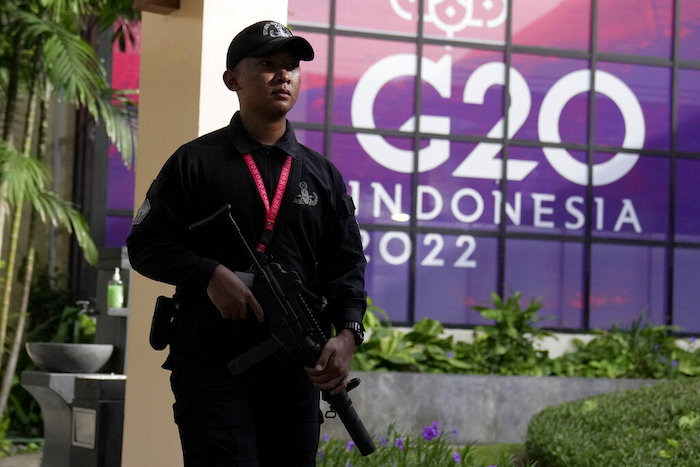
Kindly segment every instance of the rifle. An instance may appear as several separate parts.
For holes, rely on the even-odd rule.
[[[251,260],[254,271],[254,279],[251,289],[255,297],[263,308],[265,320],[264,324],[269,335],[265,340],[228,363],[228,367],[233,375],[237,375],[279,350],[299,359],[306,368],[315,366],[328,339],[321,327],[310,304],[320,304],[320,300],[303,287],[300,277],[295,271],[286,271],[279,263],[269,262],[264,255],[254,253],[247,244],[241,231],[231,213],[231,204],[226,204],[210,216],[191,225],[189,229],[193,231],[212,223],[220,217],[225,215],[228,222],[243,245]],[[359,378],[354,378],[348,382],[347,388],[338,394],[332,396],[329,391],[322,391],[323,400],[329,403],[330,409],[325,415],[332,419],[337,414],[363,457],[370,454],[376,449],[374,443],[352,405],[348,392],[360,384]]]

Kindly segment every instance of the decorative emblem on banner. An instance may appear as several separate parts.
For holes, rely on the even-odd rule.
[[[423,16],[423,21],[432,23],[444,32],[448,38],[454,37],[455,33],[470,27],[475,28],[494,28],[504,24],[507,13],[507,0],[426,0],[427,11]],[[405,20],[413,20],[412,14],[401,7],[400,0],[390,0],[391,7],[398,16]],[[478,18],[476,14],[475,3],[487,12],[491,12],[500,5],[501,9],[499,15],[488,19]],[[416,0],[403,0],[414,4]]]

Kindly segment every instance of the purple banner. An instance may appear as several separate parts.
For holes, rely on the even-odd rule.
[[[552,240],[507,239],[504,253],[506,291],[522,290],[524,298],[542,297],[549,326],[567,328],[584,327],[584,236],[589,228],[593,237],[668,242],[674,201],[676,239],[699,243],[700,161],[683,156],[671,162],[673,77],[671,65],[619,63],[598,60],[593,73],[588,58],[572,58],[582,51],[594,50],[647,58],[644,62],[673,58],[673,0],[599,0],[596,44],[592,43],[590,0],[557,0],[545,2],[512,2],[512,43],[566,51],[562,53],[512,54],[510,68],[506,68],[504,51],[427,43],[419,53],[414,42],[387,39],[396,33],[407,39],[417,36],[418,19],[417,2],[404,0],[337,2],[334,43],[332,123],[358,129],[355,133],[332,133],[329,156],[339,166],[357,206],[358,221],[364,226],[383,226],[362,232],[368,258],[367,288],[372,299],[396,321],[407,320],[408,297],[413,294],[415,318],[434,317],[447,324],[477,324],[481,318],[469,308],[475,304],[488,304],[490,292],[497,289],[498,244],[495,236],[503,219],[508,233],[553,235]],[[590,326],[608,327],[615,322],[629,323],[643,312],[661,324],[669,313],[690,332],[700,330],[697,320],[686,318],[685,279],[676,278],[673,298],[679,309],[666,310],[668,251],[662,246],[607,245],[595,243],[591,248]],[[424,37],[504,46],[508,6],[506,1],[425,0],[422,20]],[[678,75],[676,149],[698,152],[700,76],[681,64]],[[308,34],[323,66],[305,70],[304,96],[290,118],[319,123],[325,115],[328,50],[324,34]],[[700,60],[700,7],[683,0],[679,49],[683,60]],[[290,20],[326,26],[331,23],[325,6],[312,14],[309,1],[290,1]],[[592,153],[592,205],[587,207],[588,147],[590,137],[596,145],[625,150]],[[507,150],[508,164],[503,174],[504,149],[497,140],[505,136],[516,141]],[[408,290],[411,250],[415,250],[415,290]],[[698,261],[690,250],[675,267],[686,270]],[[380,32],[385,38],[353,37],[344,32]],[[309,142],[320,150],[323,140],[308,132]],[[588,115],[593,82],[595,115]],[[506,75],[509,83],[507,109],[504,105]],[[391,136],[363,130],[391,130]],[[420,103],[415,103],[416,85],[420,85]],[[466,141],[451,141],[448,137],[463,136]],[[471,141],[473,137],[488,137],[490,141]],[[518,142],[545,144],[534,148]],[[412,235],[411,224],[421,229]],[[676,181],[673,201],[671,181]],[[412,138],[417,128],[422,137]]]

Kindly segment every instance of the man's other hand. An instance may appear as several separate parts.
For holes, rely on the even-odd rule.
[[[307,375],[314,385],[321,390],[328,391],[333,395],[340,393],[347,385],[347,379],[349,372],[350,363],[355,349],[355,342],[354,337],[351,331],[344,329],[339,335],[329,340],[324,347],[315,368],[305,368]]]

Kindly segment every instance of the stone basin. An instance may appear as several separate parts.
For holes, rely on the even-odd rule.
[[[62,373],[96,373],[107,363],[113,352],[115,346],[108,344],[64,343],[42,342],[26,342],[25,347],[30,358],[36,364],[44,371]]]

